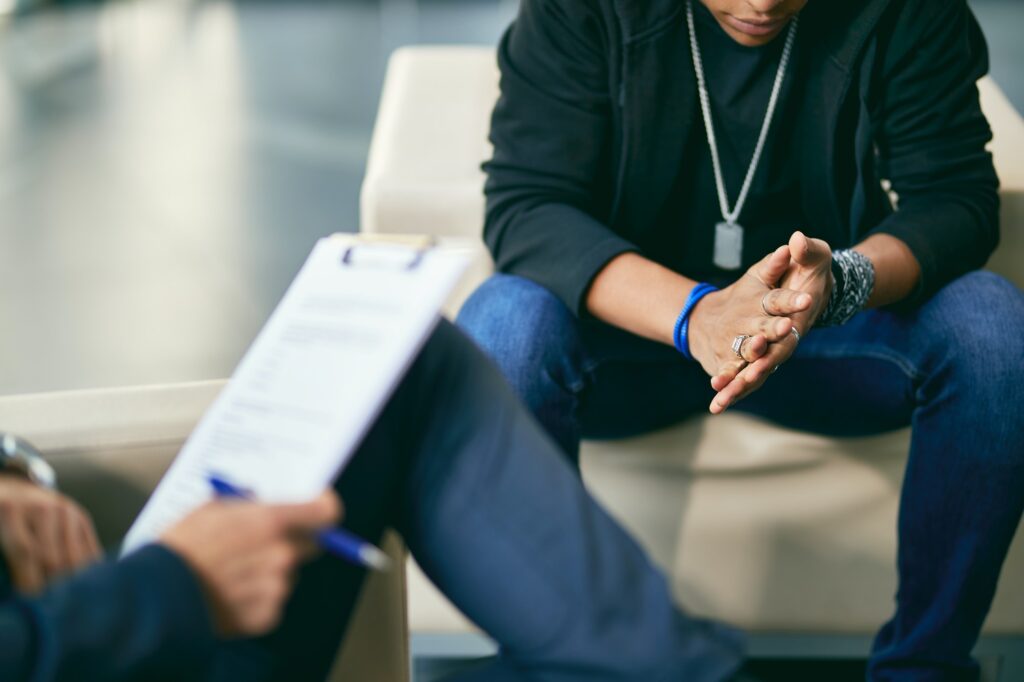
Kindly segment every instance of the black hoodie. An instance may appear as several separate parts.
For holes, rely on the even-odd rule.
[[[678,48],[687,41],[684,0],[522,0],[520,13],[500,43],[501,95],[493,114],[491,132],[494,154],[487,163],[485,239],[501,271],[525,276],[549,288],[579,314],[592,279],[613,257],[658,241],[658,231],[677,229],[662,210],[676,181],[690,135],[702,135],[693,68],[688,51]],[[800,30],[807,52],[799,86],[803,100],[798,118],[778,124],[798,126],[801,205],[804,220],[830,235],[833,248],[850,247],[874,231],[888,233],[906,242],[922,267],[919,287],[903,305],[914,305],[960,275],[983,266],[998,242],[998,180],[986,147],[992,133],[980,108],[976,81],[988,71],[988,56],[983,36],[964,0],[811,0],[802,12]],[[899,198],[896,212],[879,183],[888,179]]]

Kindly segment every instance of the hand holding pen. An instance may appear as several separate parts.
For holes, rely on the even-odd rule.
[[[320,548],[345,560],[369,569],[386,570],[390,568],[391,562],[388,556],[381,550],[372,544],[341,528],[323,528],[315,532],[316,543]],[[216,496],[222,498],[254,499],[252,494],[228,481],[225,477],[212,474],[207,477]]]
[[[175,595],[188,603],[190,591],[201,595],[207,606],[211,624],[220,637],[256,636],[265,634],[278,623],[293,586],[298,568],[313,555],[317,546],[308,540],[318,530],[338,523],[342,513],[340,501],[333,491],[328,490],[313,500],[298,504],[236,504],[212,501],[197,508],[162,534],[158,542],[176,555],[190,570],[199,585],[189,588],[191,581],[182,579],[184,571],[165,561],[164,581],[158,581],[166,587],[175,586]]]

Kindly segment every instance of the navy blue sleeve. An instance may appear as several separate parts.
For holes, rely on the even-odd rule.
[[[100,564],[70,578],[35,598],[12,597],[0,604],[0,679],[42,681],[61,679],[117,680],[132,677],[155,679],[179,677],[206,665],[216,643],[200,586],[185,563],[174,553],[159,545],[149,545],[120,561]]]

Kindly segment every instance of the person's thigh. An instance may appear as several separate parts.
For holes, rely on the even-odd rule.
[[[738,403],[733,410],[758,416],[784,427],[831,436],[864,436],[898,429],[910,425],[914,406],[914,388],[912,376],[907,373],[899,361],[883,356],[864,355],[854,349],[845,348],[851,355],[799,355],[792,358],[759,390]]]
[[[586,680],[588,665],[607,671],[607,679],[645,679],[642,666],[691,670],[693,679],[718,679],[713,671],[734,668],[739,652],[738,636],[727,628],[687,618],[675,609],[665,579],[630,537],[588,494],[575,473],[511,392],[507,384],[471,343],[444,321],[431,337],[336,485],[345,506],[344,526],[373,542],[389,524],[400,531],[425,570],[459,607],[502,643],[506,664],[528,662],[560,673],[543,679]],[[267,637],[230,643],[219,650],[211,680],[322,680],[333,660],[364,578],[362,570],[324,555],[303,568],[279,629]]]
[[[914,359],[904,352],[913,325],[912,316],[902,316],[886,311],[872,310],[861,313],[843,327],[816,329],[805,335],[796,352],[760,389],[738,403],[734,409],[759,416],[786,427],[828,435],[841,436],[867,435],[897,429],[910,424],[915,403],[915,384],[919,376]]]
[[[999,395],[1011,401],[1022,396],[1020,349],[1024,340],[1024,295],[1004,278],[985,272],[972,272],[951,283],[915,309],[903,311],[876,309],[863,312],[842,327],[815,329],[806,335],[792,358],[757,391],[736,405],[736,410],[753,413],[788,427],[831,435],[860,435],[888,431],[912,424],[915,409],[930,403],[943,404],[942,396],[952,391],[976,393],[980,399]],[[997,414],[1005,410],[994,397],[989,414]]]
[[[598,322],[588,321],[580,324],[580,334],[584,349],[586,385],[580,396],[578,417],[582,437],[593,439],[608,439],[630,437],[669,426],[708,409],[714,394],[710,386],[710,379],[699,364],[685,359],[673,348],[634,335]]]

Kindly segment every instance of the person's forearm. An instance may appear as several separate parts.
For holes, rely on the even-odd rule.
[[[592,283],[586,298],[586,307],[590,314],[607,323],[646,338],[672,345],[674,324],[690,292],[697,283],[635,253],[626,253],[615,258],[602,269]]]
[[[907,244],[894,236],[880,233],[871,236],[853,248],[865,256],[873,263],[875,274],[875,281],[873,290],[865,307],[878,307],[898,302],[910,295],[917,286],[920,276],[920,266]]]

